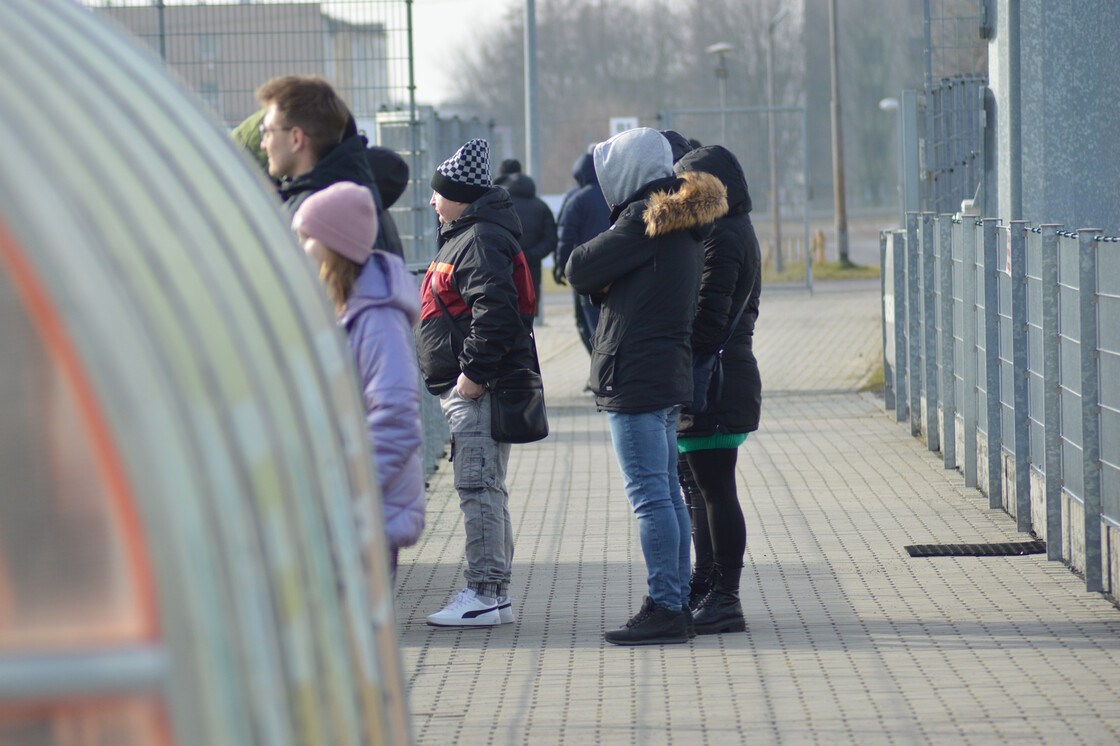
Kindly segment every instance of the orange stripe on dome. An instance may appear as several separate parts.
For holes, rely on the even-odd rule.
[[[156,641],[159,635],[159,623],[154,582],[145,535],[127,477],[110,430],[65,325],[16,240],[0,215],[0,262],[51,359],[71,388],[81,425],[87,434],[97,472],[110,502],[110,509],[123,542],[129,570],[133,577],[133,587],[139,609],[142,639]]]

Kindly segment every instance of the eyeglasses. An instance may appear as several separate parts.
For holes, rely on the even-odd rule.
[[[262,139],[278,131],[290,131],[294,126],[282,127],[266,127],[262,122],[258,127],[258,131]]]

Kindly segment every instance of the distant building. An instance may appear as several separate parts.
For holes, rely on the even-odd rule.
[[[376,111],[392,106],[388,80],[388,45],[386,29],[382,23],[353,23],[323,14],[320,3],[288,4],[181,5],[93,8],[94,12],[114,20],[150,46],[214,112],[230,128],[259,109],[253,93],[267,79],[284,74],[313,74],[328,78],[349,105],[360,125],[372,132]]]

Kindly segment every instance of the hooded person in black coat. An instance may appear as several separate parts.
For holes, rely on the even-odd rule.
[[[394,151],[388,148],[374,145],[367,147],[366,156],[378,191],[382,201],[379,214],[380,229],[378,233],[378,243],[382,243],[384,250],[404,258],[404,250],[399,231],[389,209],[403,194],[409,183],[409,167],[405,160]]]
[[[521,164],[515,159],[506,159],[500,165],[500,175],[494,179],[495,185],[504,187],[509,193],[521,222],[522,230],[520,243],[531,273],[538,304],[537,316],[540,312],[541,276],[542,261],[557,248],[557,232],[555,219],[548,205],[536,196],[535,182],[529,175],[521,172]]]
[[[678,406],[692,401],[690,336],[703,262],[702,242],[712,222],[727,211],[726,190],[716,177],[699,172],[673,177],[670,143],[652,128],[636,128],[619,134],[594,148],[595,169],[607,203],[612,207],[612,228],[573,250],[565,271],[574,290],[591,295],[601,306],[601,315],[592,341],[591,384],[599,410],[606,410],[626,493],[638,521],[649,590],[640,610],[622,629],[608,631],[604,636],[609,643],[627,645],[687,642],[690,553],[690,521],[676,478]]]
[[[554,277],[558,283],[565,283],[564,269],[571,254],[575,247],[590,240],[609,228],[611,211],[605,200],[597,178],[591,153],[584,153],[573,165],[572,175],[576,180],[579,188],[566,199],[559,216],[557,233],[558,237],[556,265],[554,269]],[[573,290],[576,326],[581,340],[590,355],[591,351],[591,337],[598,323],[599,309],[588,297]]]
[[[733,154],[722,146],[707,146],[686,153],[675,166],[676,174],[705,173],[719,178],[727,188],[728,213],[717,220],[704,242],[704,264],[691,338],[693,353],[704,354],[722,349],[723,380],[703,413],[693,413],[686,407],[679,418],[678,443],[681,454],[677,470],[691,514],[696,561],[691,582],[690,601],[698,634],[746,630],[738,592],[745,548],[745,523],[736,492],[735,475],[737,448],[759,424],[762,382],[752,348],[753,332],[759,311],[761,254],[750,217],[751,202],[743,169]],[[736,325],[728,336],[730,324]]]

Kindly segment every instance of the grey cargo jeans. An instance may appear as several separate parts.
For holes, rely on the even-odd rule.
[[[508,595],[514,549],[513,528],[508,506],[508,493],[505,482],[511,444],[493,441],[490,428],[490,395],[488,391],[475,401],[463,397],[453,387],[440,395],[441,411],[449,423],[452,443],[451,451],[454,479],[464,517],[467,568],[464,573],[468,587],[480,595],[493,598]]]

